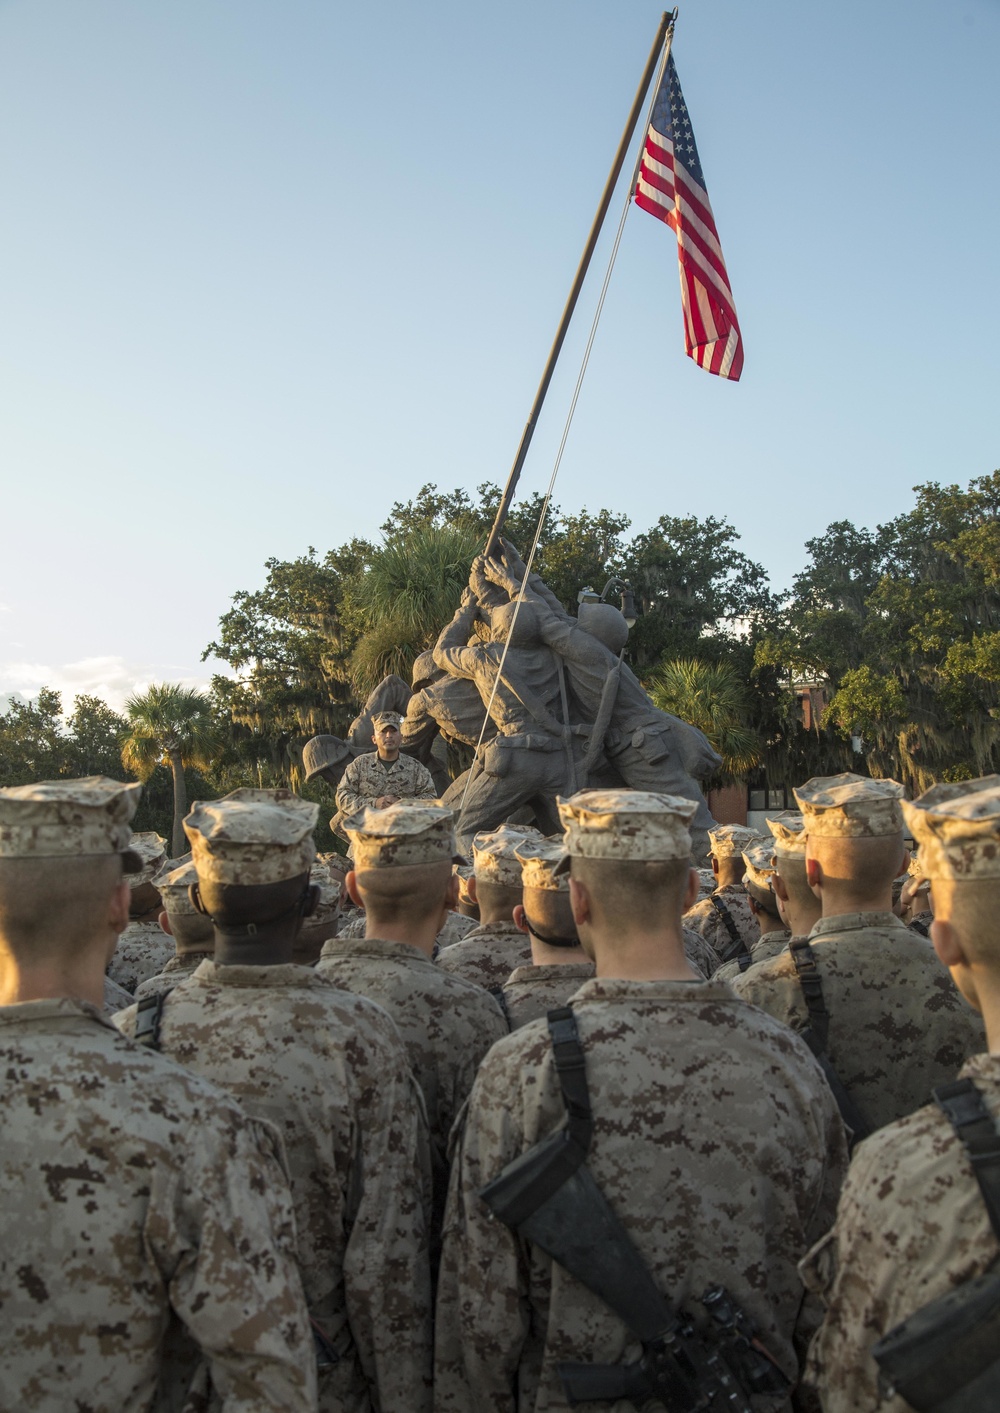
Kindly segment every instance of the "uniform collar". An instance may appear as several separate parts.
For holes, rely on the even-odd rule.
[[[286,988],[307,987],[320,981],[313,968],[291,963],[255,966],[251,965],[220,965],[209,959],[204,959],[190,977],[190,982],[208,986],[254,988],[282,987]]]
[[[828,935],[855,931],[871,928],[895,931],[910,934],[910,931],[892,911],[876,911],[870,912],[849,913],[821,919],[817,922],[809,935],[810,939],[820,939]]]
[[[654,1000],[701,1004],[707,1001],[716,1001],[744,1005],[725,981],[699,979],[692,981],[669,980],[665,979],[643,981],[595,977],[586,981],[570,998],[575,1003],[614,1001],[630,1002]]]
[[[55,1022],[69,1024],[81,1022],[96,1023],[117,1033],[116,1029],[109,1019],[96,1007],[81,998],[69,997],[43,999],[0,1007],[0,1025],[11,1024],[51,1026]]]
[[[320,961],[343,957],[355,957],[359,956],[376,957],[382,960],[391,960],[407,966],[424,966],[436,970],[433,960],[418,948],[405,943],[374,938],[344,938],[337,937],[326,940],[320,954]]]
[[[204,960],[212,960],[214,956],[214,951],[200,951],[182,954],[176,954],[167,961],[162,969],[162,975],[182,970],[193,970]]]
[[[593,964],[589,962],[574,962],[564,964],[524,965],[513,970],[505,985],[539,983],[551,980],[559,980],[588,979],[592,977]]]
[[[470,941],[484,937],[500,935],[520,935],[524,937],[525,946],[529,946],[529,939],[527,934],[521,934],[520,930],[512,920],[494,922],[489,924],[479,924],[462,938],[461,942]]]

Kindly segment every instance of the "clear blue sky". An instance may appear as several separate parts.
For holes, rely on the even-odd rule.
[[[119,695],[136,681],[205,678],[199,659],[234,591],[260,585],[265,561],[375,533],[390,504],[420,488],[504,480],[660,11],[636,0],[515,0],[501,7],[457,3],[350,5],[340,0],[0,0],[0,693],[46,683]],[[556,495],[565,508],[621,509],[643,530],[662,513],[728,516],[780,588],[804,563],[804,542],[838,517],[873,526],[911,504],[910,487],[929,478],[963,482],[998,467],[999,0],[887,1],[851,9],[785,0],[687,0],[673,49],[694,124],[744,332],[747,368],[738,387],[710,377],[684,358],[674,237],[648,215],[633,209]],[[523,480],[525,491],[546,483],[598,284],[591,278]]]

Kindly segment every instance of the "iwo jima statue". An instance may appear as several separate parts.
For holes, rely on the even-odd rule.
[[[562,347],[655,71],[666,74],[676,13],[663,14],[531,407],[484,554],[475,560],[461,604],[430,653],[421,654],[415,665],[412,697],[398,676],[384,680],[352,727],[349,744],[329,736],[312,738],[303,750],[308,779],[322,774],[335,785],[354,754],[371,749],[371,713],[390,708],[404,711],[402,749],[426,764],[445,800],[459,808],[460,846],[467,849],[475,832],[533,820],[546,835],[558,829],[555,798],[591,786],[620,785],[686,796],[699,806],[690,826],[696,859],[707,855],[707,829],[714,823],[699,786],[722,762],[699,730],[657,709],[622,658],[629,627],[623,614],[607,603],[583,604],[574,619],[538,576],[530,576],[511,545],[500,537]],[[679,245],[686,352],[700,367],[725,380],[738,381],[744,363],[742,338],[720,252],[708,269],[687,240]],[[689,220],[653,171],[674,142],[671,105],[654,101],[625,210],[634,202],[681,233]],[[452,741],[476,749],[471,771],[446,785],[444,744]],[[603,303],[601,294],[577,384],[579,392]],[[545,504],[554,484],[576,403],[575,394]],[[604,284],[606,290],[619,244],[615,241]],[[706,194],[699,186],[703,210],[711,218]]]
[[[302,752],[308,780],[320,775],[336,787],[349,761],[372,748],[371,716],[387,709],[402,713],[402,750],[427,764],[442,796],[459,810],[459,847],[468,850],[473,836],[506,822],[533,823],[546,835],[559,830],[555,799],[588,787],[615,785],[680,795],[698,804],[691,831],[697,857],[708,853],[707,830],[714,824],[700,785],[722,762],[699,730],[656,708],[623,658],[629,627],[621,610],[607,603],[582,603],[577,617],[571,616],[538,575],[529,574],[513,546],[504,540],[498,554],[476,558],[458,610],[440,634],[432,652],[420,654],[414,665],[412,691],[399,676],[388,676],[370,696],[345,741],[331,735],[312,737]],[[474,748],[472,769],[451,782],[445,765],[448,743]]]

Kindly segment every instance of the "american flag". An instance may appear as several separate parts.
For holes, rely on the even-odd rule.
[[[703,369],[732,380],[739,380],[743,365],[743,345],[730,285],[690,121],[671,55],[655,99],[635,193],[636,204],[668,224],[677,236],[686,351]]]

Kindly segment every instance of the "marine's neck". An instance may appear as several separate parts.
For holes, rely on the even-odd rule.
[[[821,914],[824,919],[850,914],[884,912],[892,912],[892,886],[891,881],[882,889],[876,890],[869,894],[861,894],[844,889],[831,888],[828,884],[822,888],[821,905]]]
[[[685,956],[681,929],[660,928],[654,932],[618,929],[603,934],[589,928],[588,950],[592,951],[597,977],[602,979],[695,981],[702,979],[691,967]]]
[[[221,966],[270,966],[292,963],[296,928],[281,927],[270,929],[264,924],[251,936],[242,931],[221,932],[216,926],[214,944],[214,961]]]
[[[563,965],[586,963],[589,959],[581,946],[565,947],[548,945],[542,942],[533,934],[529,934],[530,939],[533,964],[538,966]]]
[[[366,914],[365,938],[408,945],[428,957],[432,957],[437,936],[444,922],[447,911],[442,904],[441,910],[420,921],[411,920],[386,922],[372,916],[370,912]]]
[[[102,953],[88,953],[33,966],[20,966],[7,951],[0,946],[0,1005],[7,1006],[40,1000],[72,997],[88,1001],[99,1009],[103,1009],[105,959]]]

